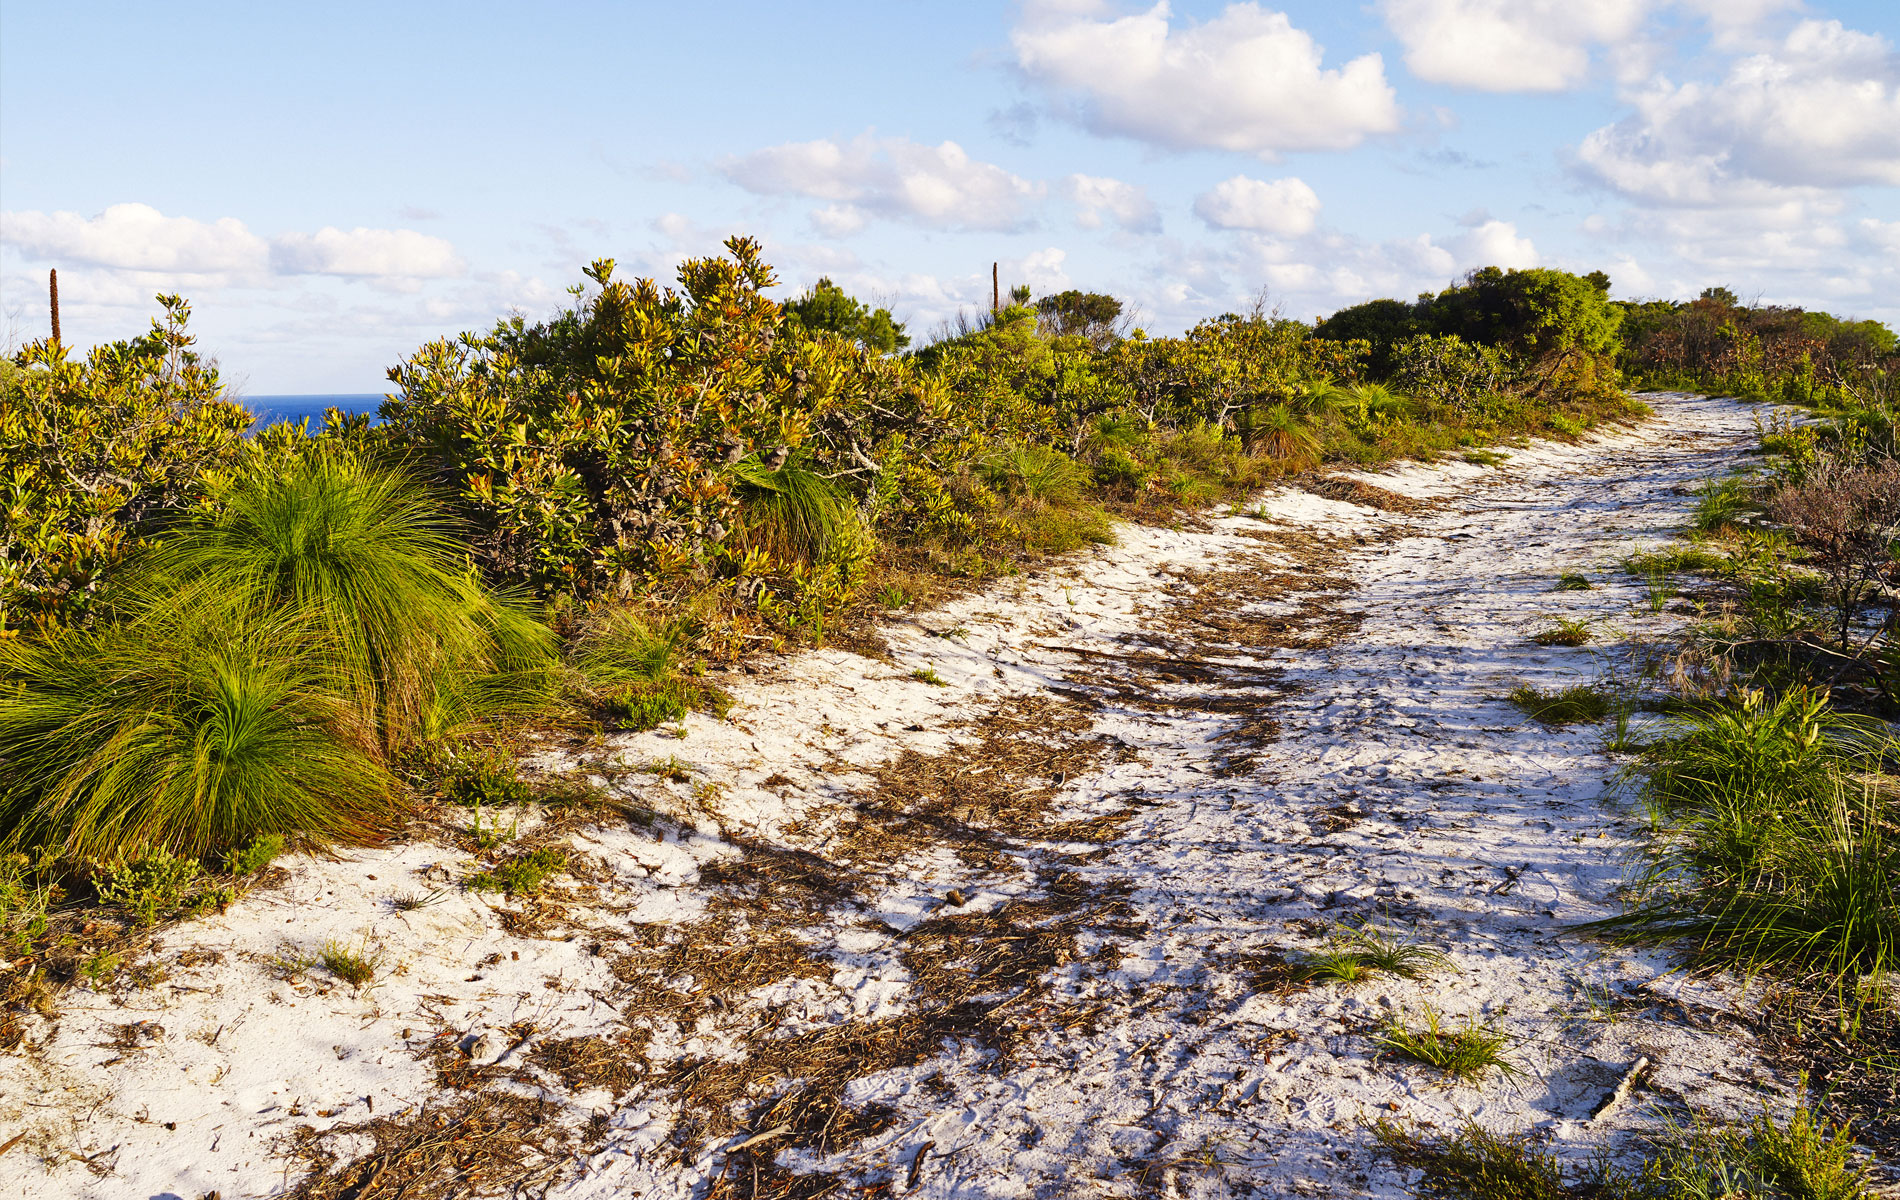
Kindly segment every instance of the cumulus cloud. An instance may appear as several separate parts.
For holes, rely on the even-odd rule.
[[[930,147],[901,137],[879,137],[866,133],[846,143],[825,139],[774,146],[724,163],[725,177],[753,192],[772,195],[795,194],[832,202],[812,216],[819,230],[836,234],[854,231],[875,215],[943,229],[1012,230],[1027,226],[1044,188],[996,165],[975,160],[954,141]]]
[[[209,222],[187,217],[170,217],[142,203],[121,203],[89,218],[73,212],[13,212],[0,214],[0,240],[29,259],[86,265],[138,276],[161,276],[191,284],[262,285],[269,275],[324,275],[359,279],[416,280],[461,275],[465,270],[449,241],[407,230],[325,228],[315,233],[290,232],[267,241],[230,216]]]
[[[1719,82],[1675,85],[1664,79],[1631,97],[1634,113],[1585,137],[1577,152],[1580,165],[1595,181],[1635,199],[1667,205],[1714,206],[1785,204],[1823,189],[1869,184],[1900,184],[1900,66],[1885,38],[1844,28],[1839,21],[1806,21],[1800,23],[1772,50],[1738,58]]]
[[[89,219],[77,213],[25,211],[0,214],[0,239],[29,258],[78,263],[121,270],[188,275],[248,275],[261,273],[267,262],[268,244],[233,217],[208,223],[184,217],[168,217],[146,204],[122,202]]]
[[[1518,234],[1513,223],[1491,218],[1456,240],[1455,248],[1460,265],[1467,267],[1496,266],[1507,268],[1529,268],[1537,265],[1539,258],[1531,240]]]
[[[1589,73],[1591,45],[1625,41],[1639,28],[1650,6],[1641,0],[1385,0],[1382,6],[1387,25],[1405,48],[1404,61],[1413,74],[1426,81],[1486,91],[1560,91],[1576,85]]]
[[[1063,192],[1075,206],[1077,223],[1087,229],[1099,229],[1109,220],[1128,232],[1150,233],[1160,231],[1159,214],[1143,188],[1112,178],[1073,174],[1063,182]]]
[[[452,277],[464,273],[465,267],[447,240],[410,230],[356,228],[348,232],[330,226],[313,233],[288,233],[272,240],[269,259],[274,272],[287,275],[327,275],[340,277],[413,280]]]
[[[1211,228],[1251,230],[1287,236],[1303,234],[1312,231],[1321,207],[1320,200],[1311,187],[1295,176],[1267,182],[1237,174],[1198,197],[1193,207],[1196,214]]]
[[[1252,3],[1234,3],[1206,23],[1174,26],[1166,0],[1143,12],[1117,16],[1096,0],[1041,0],[1029,4],[1011,38],[1018,69],[1054,94],[1058,109],[1096,133],[1123,136],[1175,149],[1209,148],[1250,153],[1269,159],[1284,151],[1346,148],[1399,127],[1399,109],[1378,53],[1364,55],[1333,69],[1323,67],[1322,48],[1283,14]]]

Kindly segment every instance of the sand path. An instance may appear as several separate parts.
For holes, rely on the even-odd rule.
[[[661,816],[558,832],[582,857],[548,904],[486,901],[450,890],[425,909],[394,912],[391,883],[457,879],[474,865],[465,850],[425,841],[334,861],[296,860],[285,883],[166,938],[170,983],[132,994],[75,995],[58,1024],[0,1064],[0,1119],[30,1136],[0,1163],[0,1184],[51,1196],[261,1196],[289,1187],[284,1137],[307,1128],[344,1164],[387,1148],[424,1105],[531,1104],[546,1138],[509,1152],[562,1196],[806,1195],[878,1180],[906,1196],[1405,1195],[1365,1127],[1372,1120],[1540,1129],[1581,1159],[1691,1107],[1738,1114],[1792,1094],[1752,1053],[1746,1018],[1718,985],[1687,985],[1660,957],[1605,947],[1566,928],[1612,912],[1637,822],[1613,802],[1601,728],[1545,729],[1501,699],[1517,683],[1549,688],[1630,669],[1632,643],[1678,624],[1613,563],[1683,524],[1686,485],[1727,471],[1750,441],[1750,411],[1725,401],[1655,396],[1658,420],[1605,438],[1519,450],[1496,469],[1457,463],[1360,477],[1382,492],[1275,490],[1250,511],[1179,529],[1126,528],[1118,544],[889,627],[884,659],[827,649],[726,681],[738,701],[729,720],[546,750],[542,766],[582,766],[629,803]],[[1367,922],[1442,950],[1449,961],[1420,979],[1292,988],[1281,963]],[[1432,1069],[1379,1053],[1381,1027],[1421,1021],[1427,1005],[1453,1024],[1476,1018],[1508,1035],[1516,1075],[1451,1087]],[[284,944],[355,938],[385,954],[385,979],[361,993],[281,970]],[[1528,638],[1558,615],[1595,621],[1595,646],[1546,649]],[[1639,1056],[1656,1064],[1634,1099],[1592,1121],[1591,1112]],[[501,1061],[458,1068],[453,1044],[490,1028]],[[1553,592],[1558,575],[1575,571],[1593,588]]]

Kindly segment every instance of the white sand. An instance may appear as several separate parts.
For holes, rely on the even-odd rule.
[[[887,1132],[827,1160],[790,1150],[781,1164],[905,1181],[920,1147],[931,1146],[913,1192],[933,1197],[1123,1194],[1404,1196],[1361,1124],[1382,1115],[1449,1127],[1542,1128],[1567,1152],[1628,1151],[1660,1098],[1728,1114],[1786,1102],[1792,1085],[1761,1066],[1745,1033],[1718,1016],[1735,1001],[1719,984],[1684,982],[1660,956],[1616,950],[1563,929],[1611,913],[1637,821],[1607,797],[1615,770],[1596,728],[1549,732],[1501,701],[1512,685],[1584,681],[1616,661],[1615,636],[1583,649],[1538,648],[1526,636],[1556,615],[1597,617],[1624,638],[1667,630],[1682,618],[1649,612],[1641,584],[1612,568],[1622,553],[1669,537],[1689,505],[1674,489],[1728,470],[1751,437],[1750,411],[1729,402],[1662,395],[1656,422],[1616,436],[1518,451],[1498,470],[1458,463],[1361,476],[1377,486],[1443,503],[1409,517],[1281,490],[1261,502],[1271,525],[1338,537],[1332,568],[1357,586],[1303,611],[1364,613],[1356,634],[1322,651],[1199,647],[1259,685],[1282,730],[1244,772],[1224,774],[1234,716],[1107,703],[1095,727],[1133,752],[1063,786],[1062,808],[1077,818],[1136,807],[1105,854],[1083,862],[1088,845],[1020,844],[1017,869],[986,873],[935,851],[860,880],[866,901],[807,930],[832,978],[786,980],[688,1028],[655,1030],[649,1056],[720,1052],[769,1013],[788,1031],[894,1014],[911,1003],[899,938],[961,887],[973,912],[1034,891],[1037,869],[1056,863],[1103,887],[1123,881],[1148,934],[1118,938],[1120,960],[1057,967],[1051,1000],[1099,1003],[1093,1031],[1042,1032],[1005,1063],[972,1045],[858,1081],[849,1099],[888,1104],[902,1116]],[[823,852],[876,767],[907,747],[934,754],[953,744],[946,727],[1015,696],[1112,678],[1111,659],[1173,602],[1168,572],[1213,571],[1274,550],[1257,518],[1239,516],[1198,531],[1124,528],[1119,544],[888,628],[895,665],[828,649],[729,679],[737,704],[727,723],[695,716],[683,741],[663,732],[610,739],[626,763],[677,756],[725,792],[680,829],[593,829],[574,841],[608,876],[568,897],[596,931],[564,941],[507,935],[492,901],[455,890],[471,861],[434,844],[287,861],[293,880],[165,935],[166,979],[147,990],[65,995],[60,1016],[0,1062],[0,1140],[26,1134],[0,1161],[0,1194],[91,1198],[273,1195],[295,1181],[273,1143],[292,1128],[355,1123],[429,1100],[433,1070],[411,1051],[426,1040],[534,1020],[537,1039],[615,1032],[625,987],[589,945],[706,912],[702,867],[740,855],[727,834]],[[570,1166],[560,1195],[690,1197],[722,1169],[728,1138],[681,1153],[664,1142],[678,1114],[660,1091],[619,1107],[604,1092],[572,1096],[546,1081],[577,1122],[606,1111],[612,1127],[598,1154]],[[1377,917],[1446,949],[1455,967],[1419,980],[1253,994],[1237,956],[1320,946],[1326,926]],[[1430,1004],[1456,1022],[1475,1015],[1511,1034],[1521,1076],[1462,1087],[1375,1051],[1377,1023]],[[286,979],[272,961],[315,951],[331,938],[380,951],[383,977],[359,996],[316,970]],[[1656,1063],[1647,1091],[1593,1123],[1588,1112],[1639,1055]],[[690,788],[635,774],[613,784],[663,811],[691,812]],[[438,887],[439,901],[405,915],[387,897]],[[1203,684],[1130,678],[1150,696],[1187,695]],[[1593,591],[1551,592],[1557,574],[1590,574]],[[948,687],[909,678],[929,665]]]

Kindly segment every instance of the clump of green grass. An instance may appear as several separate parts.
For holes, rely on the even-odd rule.
[[[1508,460],[1510,456],[1501,452],[1482,448],[1466,450],[1462,456],[1465,461],[1474,465],[1489,467],[1498,467]]]
[[[1891,735],[1877,722],[1834,712],[1821,691],[1796,687],[1775,699],[1755,690],[1718,709],[1679,714],[1644,756],[1642,793],[1658,823],[1654,868],[1646,879],[1647,897],[1631,911],[1592,926],[1622,940],[1687,945],[1696,958],[1748,967],[1775,966],[1841,979],[1890,969],[1900,958],[1900,815],[1892,783],[1880,774],[1896,750]]]
[[[743,548],[761,551],[778,563],[823,564],[862,555],[869,547],[870,539],[853,503],[837,485],[798,461],[788,461],[774,469],[752,456],[735,465],[742,516],[739,543]]]
[[[666,759],[649,762],[639,769],[645,772],[656,775],[675,783],[687,783],[693,779],[693,771],[692,766],[675,756],[670,756]]]
[[[1579,1200],[1584,1193],[1567,1185],[1561,1163],[1555,1154],[1541,1148],[1530,1134],[1501,1135],[1470,1122],[1453,1135],[1427,1136],[1387,1118],[1375,1122],[1371,1129],[1381,1148],[1396,1165],[1422,1173],[1413,1188],[1418,1196],[1444,1200]],[[1607,1191],[1587,1194],[1604,1196],[1604,1200],[1629,1194]]]
[[[399,912],[409,912],[416,911],[441,901],[448,893],[441,889],[433,889],[426,893],[414,891],[408,891],[394,894],[388,900],[393,909]]]
[[[913,669],[909,674],[912,679],[934,686],[942,687],[948,685],[933,665]]]
[[[1546,725],[1557,726],[1602,721],[1609,715],[1613,706],[1612,697],[1591,685],[1579,684],[1552,691],[1542,691],[1530,685],[1520,685],[1509,694],[1508,700],[1528,716]]]
[[[1587,618],[1555,618],[1553,624],[1531,635],[1531,640],[1538,645],[1574,647],[1586,644],[1595,637]]]
[[[690,711],[705,710],[723,716],[730,702],[724,693],[685,673],[687,655],[698,626],[687,617],[648,622],[626,608],[607,610],[576,647],[571,660],[598,692],[600,710],[621,728],[644,732],[683,719]]]
[[[261,619],[194,590],[153,606],[124,622],[61,632],[42,641],[0,640],[0,669],[12,690],[0,712],[0,760],[8,765],[0,787],[0,849],[49,846],[74,859],[117,859],[159,849],[197,857],[268,833],[299,834],[318,840],[362,838],[387,823],[399,789],[384,767],[372,730],[335,684],[332,662],[304,650],[310,627],[290,616]]]
[[[1559,591],[1567,591],[1590,590],[1593,586],[1587,577],[1578,573],[1566,573],[1561,575],[1552,590]]]
[[[1699,545],[1681,544],[1634,553],[1623,560],[1623,568],[1629,575],[1647,577],[1659,573],[1718,572],[1728,567],[1731,561],[1729,557]]]
[[[1701,1126],[1685,1137],[1657,1146],[1640,1179],[1648,1194],[1674,1200],[1720,1200],[1727,1197],[1761,1197],[1770,1200],[1873,1200],[1868,1173],[1858,1162],[1849,1128],[1832,1124],[1805,1105],[1797,1107],[1782,1123],[1763,1112],[1745,1125],[1726,1127]]]
[[[238,876],[253,875],[267,867],[285,851],[286,843],[282,834],[262,834],[242,846],[234,848],[226,853],[224,861],[226,872]]]
[[[549,879],[566,869],[567,853],[557,847],[544,846],[491,869],[471,875],[463,884],[468,890],[476,892],[500,892],[512,896],[537,893]]]
[[[217,512],[189,519],[165,539],[140,567],[145,590],[160,592],[202,584],[245,613],[294,613],[310,627],[296,648],[321,657],[368,727],[392,750],[443,732],[445,724],[480,720],[497,710],[535,709],[551,694],[556,643],[552,633],[505,597],[486,592],[466,568],[467,548],[456,538],[445,508],[403,475],[348,454],[315,449],[242,475]]]
[[[1474,1015],[1460,1028],[1446,1028],[1436,1010],[1427,1005],[1424,1011],[1424,1028],[1409,1028],[1395,1022],[1389,1025],[1377,1041],[1380,1049],[1429,1065],[1460,1081],[1476,1084],[1492,1069],[1510,1077],[1520,1073],[1504,1052],[1509,1041],[1508,1036],[1480,1024]]]
[[[359,989],[373,980],[381,964],[381,953],[370,953],[366,945],[353,948],[331,939],[322,947],[317,961],[336,978]]]
[[[1294,977],[1302,981],[1345,984],[1349,985],[1380,976],[1416,979],[1449,963],[1442,951],[1369,924],[1361,928],[1346,931],[1330,940],[1325,949],[1307,954],[1293,966]]]
[[[1710,534],[1733,528],[1752,514],[1760,511],[1760,505],[1754,500],[1750,482],[1738,476],[1726,479],[1706,481],[1695,489],[1697,501],[1693,522],[1697,529]]]

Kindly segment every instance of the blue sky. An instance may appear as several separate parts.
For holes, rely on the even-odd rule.
[[[548,314],[593,257],[668,279],[681,256],[710,253],[733,231],[762,237],[789,290],[827,274],[923,329],[987,300],[992,260],[1010,282],[1111,291],[1135,304],[1148,328],[1170,332],[1258,296],[1302,319],[1380,294],[1408,297],[1485,263],[1608,270],[1619,296],[1689,297],[1706,286],[1900,323],[1900,12],[1890,0],[1375,0],[1371,3],[1110,2],[729,4],[88,4],[0,7],[0,311],[13,344],[45,334],[45,271],[60,268],[64,336],[74,344],[127,336],[145,327],[160,290],[187,294],[203,344],[248,393],[381,391],[384,369],[428,339],[486,325],[512,310]]]

